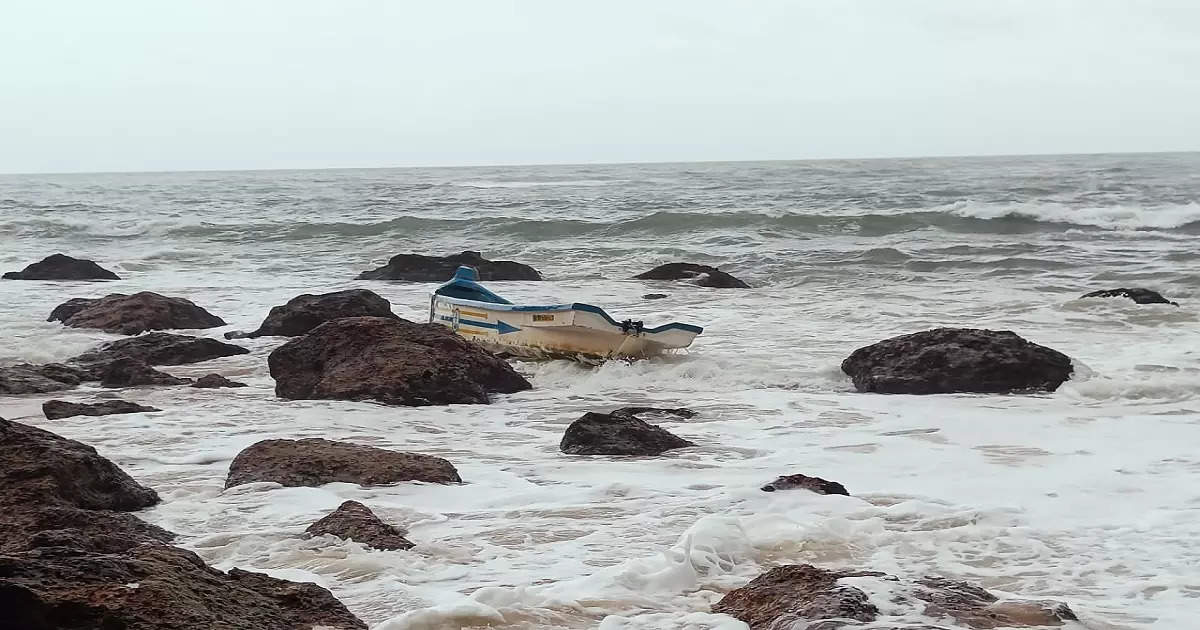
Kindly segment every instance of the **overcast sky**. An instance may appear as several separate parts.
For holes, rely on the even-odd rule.
[[[475,1],[137,0],[74,1],[3,0],[0,17],[0,172],[38,172],[768,159],[1177,150],[1200,150],[1200,0],[829,0],[663,1],[479,0]]]

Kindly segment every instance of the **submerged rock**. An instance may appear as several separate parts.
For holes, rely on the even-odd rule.
[[[219,374],[212,373],[204,376],[196,380],[191,386],[195,388],[234,388],[247,387],[247,384],[230,380]]]
[[[355,483],[361,485],[378,485],[409,481],[446,484],[462,482],[450,461],[434,456],[394,451],[368,446],[317,438],[296,440],[278,439],[260,441],[243,450],[231,463],[225,488],[252,482],[274,482],[291,487],[300,486],[313,487],[335,482]]]
[[[1082,296],[1082,298],[1103,298],[1122,297],[1130,299],[1139,305],[1150,304],[1167,304],[1178,306],[1179,304],[1167,299],[1159,293],[1145,288],[1117,288],[1119,289],[1102,290],[1091,292]]]
[[[647,456],[658,455],[669,450],[693,446],[692,442],[674,435],[662,428],[649,424],[636,416],[656,412],[678,415],[674,410],[658,410],[651,408],[628,408],[607,414],[589,412],[569,425],[560,443],[560,449],[563,453],[582,455],[624,455]]]
[[[19,272],[8,272],[3,274],[3,279],[22,280],[119,280],[120,278],[114,273],[101,267],[93,261],[84,259],[78,259],[59,253],[50,256],[38,262],[29,265]]]
[[[488,403],[491,393],[512,393],[531,388],[530,384],[504,360],[455,334],[449,328],[434,324],[418,324],[404,320],[373,317],[336,319],[321,325],[305,336],[293,339],[270,353],[268,361],[271,375],[276,381],[276,393],[280,398],[303,399],[374,400],[387,404],[415,406],[462,403]]]
[[[370,290],[352,289],[324,294],[304,294],[291,299],[284,305],[273,307],[259,328],[253,332],[235,335],[237,337],[254,338],[262,336],[297,336],[305,334],[323,323],[340,318],[365,316],[400,319],[392,312],[390,302]],[[226,338],[235,338],[227,333]]]
[[[761,488],[762,491],[769,492],[788,490],[798,488],[808,490],[815,493],[825,495],[834,494],[850,496],[843,484],[816,477],[812,477],[801,474],[793,475],[781,476]]]
[[[133,337],[110,342],[71,359],[71,363],[86,365],[104,364],[122,356],[132,358],[149,365],[178,365],[196,363],[218,358],[248,354],[248,349],[237,345],[229,344],[210,338],[190,336],[161,332],[152,332]]]
[[[965,392],[1000,393],[1027,391],[1054,391],[1071,376],[1073,369],[1071,359],[1058,351],[1029,342],[1012,332],[974,329],[941,328],[892,338],[855,350],[841,365],[842,371],[852,377],[855,387],[862,392],[922,394]]]
[[[345,501],[337,509],[308,527],[305,532],[313,536],[328,534],[383,550],[405,550],[416,546],[404,537],[407,532],[399,528],[383,523],[367,506],[355,501]]]
[[[50,400],[43,403],[42,408],[45,417],[52,420],[76,416],[97,416],[162,411],[157,408],[122,400],[113,400],[90,404],[71,402],[59,400]]]
[[[643,299],[648,300],[655,300],[668,298],[669,296],[668,294],[656,293],[650,293],[642,296]]]
[[[826,570],[809,565],[785,565],[773,569],[759,576],[745,586],[730,592],[712,608],[713,612],[728,614],[748,624],[752,630],[767,630],[777,628],[798,628],[829,630],[874,622],[880,613],[866,592],[852,584],[855,578],[877,579],[886,583],[891,606],[910,609],[911,614],[944,619],[974,628],[1062,626],[1064,621],[1077,619],[1069,607],[1059,602],[1000,601],[985,590],[965,583],[932,576],[911,583],[879,572],[863,571]]]
[[[443,257],[438,257],[410,254],[400,254],[392,257],[385,266],[362,273],[356,278],[362,280],[395,280],[419,282],[444,282],[452,277],[459,266],[469,266],[477,269],[480,281],[542,281],[541,274],[528,265],[510,261],[492,261],[484,259],[479,252],[465,251],[459,254]]]
[[[186,299],[175,297],[167,297],[151,292],[140,292],[132,295],[112,294],[98,299],[75,298],[55,308],[47,321],[61,321],[68,327],[100,329],[110,333],[132,335],[151,330],[176,329],[199,329],[225,326],[224,321]]]
[[[71,389],[81,384],[83,375],[58,364],[36,365],[23,364],[7,367],[0,367],[0,394],[9,395],[48,393]]]
[[[651,280],[686,280],[691,281],[700,286],[715,288],[750,288],[749,284],[729,274],[711,266],[689,263],[668,263],[657,267],[647,272],[635,276],[636,279]]]
[[[166,373],[157,370],[136,359],[122,356],[114,359],[101,367],[98,374],[100,382],[103,387],[128,387],[150,385],[182,385],[191,383],[190,379],[178,378]]]

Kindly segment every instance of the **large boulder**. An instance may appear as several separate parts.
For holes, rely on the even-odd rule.
[[[249,350],[241,346],[226,343],[211,338],[190,336],[161,332],[152,332],[110,342],[70,359],[70,363],[87,366],[107,363],[119,357],[129,357],[149,365],[178,365],[196,363],[218,358],[248,354]]]
[[[689,263],[670,263],[661,265],[634,277],[638,279],[649,280],[685,280],[701,286],[713,288],[750,288],[750,285],[735,277],[712,266]]]
[[[47,393],[72,389],[88,378],[87,372],[59,364],[34,365],[21,364],[7,367],[0,367],[0,394],[9,395]]]
[[[247,387],[247,383],[233,381],[219,374],[211,373],[197,379],[191,386],[194,388],[236,388]]]
[[[176,377],[155,369],[136,359],[120,356],[107,363],[103,364],[98,370],[98,376],[101,386],[110,388],[155,385],[182,385],[191,383],[190,379]]]
[[[122,400],[112,400],[95,403],[79,403],[60,400],[50,400],[43,403],[42,408],[45,418],[53,420],[76,416],[98,416],[162,411],[157,408]]]
[[[412,254],[400,254],[392,257],[385,266],[369,271],[363,272],[356,278],[362,280],[395,280],[419,282],[443,282],[449,280],[460,266],[468,266],[476,268],[480,281],[542,281],[541,274],[528,265],[510,261],[490,261],[483,258],[479,252],[465,251],[459,254],[442,257],[427,256]]]
[[[225,573],[208,566],[192,552],[159,543],[145,543],[122,554],[89,553],[67,548],[42,548],[0,557],[0,609],[6,612],[0,627],[28,630],[54,630],[65,628],[160,630],[191,628],[254,630],[349,630],[366,629],[366,625],[353,615],[325,589],[313,583],[296,583],[237,569]]]
[[[885,583],[876,597],[886,596],[890,606],[899,610],[973,628],[1062,626],[1064,621],[1077,619],[1069,607],[1059,602],[1001,601],[989,592],[969,584],[935,577],[906,581],[879,572],[826,570],[809,565],[785,565],[773,569],[759,576],[745,586],[730,592],[712,608],[713,612],[728,614],[748,624],[752,630],[765,630],[779,628],[798,628],[829,630],[874,622],[881,613],[869,594],[854,584],[873,580]]]
[[[841,363],[841,370],[851,377],[856,388],[862,392],[913,394],[952,393],[956,392],[999,393],[1031,391],[1054,391],[1071,376],[1073,369],[1071,359],[1063,353],[1029,342],[1012,332],[975,329],[941,328],[884,340],[857,350]]]
[[[318,536],[327,534],[366,545],[381,550],[405,550],[416,546],[403,536],[408,532],[383,522],[366,506],[356,501],[345,501],[334,511],[314,523],[306,529],[306,533],[312,536]]]
[[[1103,298],[1122,297],[1127,298],[1140,305],[1147,304],[1166,304],[1179,306],[1179,304],[1169,300],[1157,292],[1143,288],[1120,288],[1116,289],[1101,290],[1088,293],[1082,296],[1082,298]]]
[[[663,429],[640,419],[638,415],[662,413],[677,415],[676,410],[659,410],[648,408],[627,408],[607,414],[588,412],[568,426],[560,442],[560,449],[563,453],[581,455],[619,455],[654,456],[673,449],[695,446],[692,442],[674,435]]]
[[[73,258],[60,253],[52,255],[38,262],[29,265],[19,272],[8,272],[3,274],[3,279],[24,280],[119,280],[120,278],[114,273],[101,267],[91,260]]]
[[[434,324],[417,324],[406,320],[372,317],[336,319],[321,325],[305,336],[293,339],[270,353],[268,361],[271,375],[276,381],[276,395],[289,399],[320,399],[373,400],[388,404],[416,406],[461,403],[488,403],[491,393],[512,393],[531,388],[530,384],[505,361],[457,335],[447,327]]]
[[[815,493],[824,495],[835,494],[849,496],[848,490],[840,483],[816,477],[807,476],[802,474],[779,476],[773,481],[761,487],[761,491],[771,492],[794,489],[804,489]]]
[[[335,319],[366,316],[400,319],[392,312],[390,302],[368,289],[351,289],[323,294],[305,294],[295,297],[283,305],[273,307],[266,318],[256,331],[244,334],[227,333],[226,338],[244,337],[253,338],[264,336],[295,336],[304,335],[321,324]]]
[[[380,485],[408,481],[418,481],[443,484],[460,483],[461,479],[453,465],[442,457],[394,451],[363,445],[317,438],[298,439],[271,439],[258,442],[240,452],[231,463],[225,486],[227,488],[251,482],[273,482],[292,487],[301,486],[314,487],[334,482],[343,482],[364,485]]]
[[[110,333],[132,335],[151,330],[176,329],[199,329],[225,326],[224,321],[188,300],[176,297],[167,297],[151,292],[141,292],[130,295],[112,294],[98,299],[75,298],[55,308],[47,321],[61,321],[68,327],[100,329]]]

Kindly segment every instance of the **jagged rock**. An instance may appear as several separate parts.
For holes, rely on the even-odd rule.
[[[0,367],[0,394],[9,395],[46,393],[67,390],[76,387],[83,379],[78,372],[57,364],[37,365],[22,364],[8,367]]]
[[[262,336],[297,336],[305,334],[323,323],[339,318],[368,316],[399,319],[392,311],[388,301],[375,293],[364,289],[353,289],[315,295],[306,294],[295,297],[283,305],[274,307],[257,330],[249,333],[226,334],[226,338],[254,338]]]
[[[668,263],[636,276],[635,279],[652,280],[688,280],[700,286],[714,288],[750,288],[750,285],[735,277],[714,267],[704,265],[688,263]]]
[[[502,281],[507,280],[530,281],[541,281],[543,276],[530,266],[510,261],[490,261],[483,258],[479,252],[465,251],[459,254],[443,257],[438,257],[410,254],[400,254],[392,257],[385,266],[361,273],[357,279],[364,280],[397,280],[419,282],[444,282],[451,278],[459,266],[468,266],[476,268],[480,281]]]
[[[647,416],[665,418],[669,416],[673,416],[677,418],[688,419],[694,418],[698,415],[695,411],[685,408],[663,408],[640,406],[630,406],[617,409],[609,413],[616,415],[620,415]]]
[[[836,494],[850,496],[843,484],[816,477],[812,477],[801,474],[795,474],[786,476],[781,476],[760,488],[766,492],[771,492],[799,488],[823,495]]]
[[[398,319],[359,317],[333,320],[318,327],[305,336],[293,339],[269,354],[270,375],[276,380],[276,393],[280,398],[301,399],[373,400],[389,404],[412,406],[463,403],[488,403],[490,393],[512,393],[531,388],[530,384],[505,361],[453,333],[449,328],[434,324],[418,324]]]
[[[112,294],[98,299],[75,298],[55,308],[47,321],[61,321],[68,327],[100,329],[110,333],[132,335],[150,330],[211,328],[225,325],[224,321],[186,299],[175,297],[168,297],[150,292],[140,292],[132,295]]]
[[[1091,292],[1082,296],[1082,298],[1101,298],[1122,297],[1130,299],[1139,305],[1150,304],[1167,304],[1179,306],[1176,302],[1167,299],[1159,293],[1145,288],[1117,288],[1119,289],[1102,290]]]
[[[842,371],[851,376],[855,387],[862,392],[921,394],[964,392],[1001,393],[1028,391],[1054,391],[1072,375],[1073,367],[1069,357],[1052,349],[1032,343],[1011,332],[973,329],[941,328],[892,338],[858,349],[840,364]]]
[[[656,412],[677,415],[674,410],[658,410],[651,408],[628,408],[607,414],[589,412],[569,425],[560,443],[560,449],[563,453],[581,455],[635,455],[646,456],[657,455],[672,449],[694,446],[692,442],[674,435],[662,428],[649,424],[636,416]]]
[[[367,506],[355,501],[345,501],[337,509],[308,527],[305,532],[313,536],[328,534],[383,550],[404,550],[416,546],[404,537],[406,531],[382,522]]]
[[[147,385],[181,385],[191,383],[190,379],[178,378],[164,372],[158,371],[142,362],[129,357],[122,356],[116,358],[105,364],[100,368],[99,379],[103,387],[129,387]]]
[[[978,629],[1021,627],[1062,626],[1064,621],[1077,619],[1069,607],[1059,602],[1001,601],[983,589],[964,583],[937,577],[928,577],[912,582],[878,572],[825,570],[809,565],[788,565],[775,568],[759,576],[745,586],[730,592],[712,608],[713,612],[728,614],[748,624],[752,630],[766,630],[780,628],[802,628],[810,630],[833,630],[876,621],[880,612],[863,590],[853,585],[855,577],[888,581],[889,602],[894,607],[911,609],[911,614],[943,619]]]
[[[378,485],[409,481],[446,484],[462,482],[453,465],[445,459],[427,455],[394,451],[368,446],[317,438],[295,440],[277,439],[260,441],[243,450],[231,463],[225,488],[252,482],[275,482],[287,486],[304,486],[313,487],[335,482],[355,483],[361,485]]]
[[[222,342],[216,339],[183,335],[161,332],[152,332],[107,343],[73,358],[68,362],[83,366],[93,366],[109,362],[118,357],[129,357],[149,365],[177,365],[201,362],[217,358],[247,354],[250,352],[247,348]]]
[[[114,273],[101,267],[93,261],[84,259],[78,259],[59,253],[50,256],[38,262],[29,265],[19,272],[8,272],[3,274],[3,279],[22,280],[119,280],[120,278]]]
[[[230,380],[221,375],[215,373],[206,375],[196,380],[191,386],[195,388],[231,388],[246,387],[248,384]]]
[[[28,630],[56,630],[62,628],[169,630],[196,628],[239,630],[361,630],[367,628],[325,589],[313,583],[295,583],[237,569],[224,573],[208,566],[194,553],[159,543],[145,543],[120,554],[99,554],[58,547],[42,548],[0,557],[0,609],[5,610],[4,628]]]
[[[157,408],[122,400],[113,400],[90,404],[69,402],[60,400],[50,400],[42,404],[43,412],[47,419],[59,419],[76,416],[97,416],[162,411]]]

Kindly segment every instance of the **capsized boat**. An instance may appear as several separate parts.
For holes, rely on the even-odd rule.
[[[497,352],[528,358],[568,358],[591,363],[613,358],[633,359],[649,357],[688,347],[703,330],[699,325],[671,323],[651,328],[645,327],[641,321],[617,321],[602,309],[593,305],[578,303],[538,306],[515,305],[479,284],[477,271],[471,267],[459,267],[452,279],[435,290],[431,300],[430,322],[446,325],[462,336]]]

